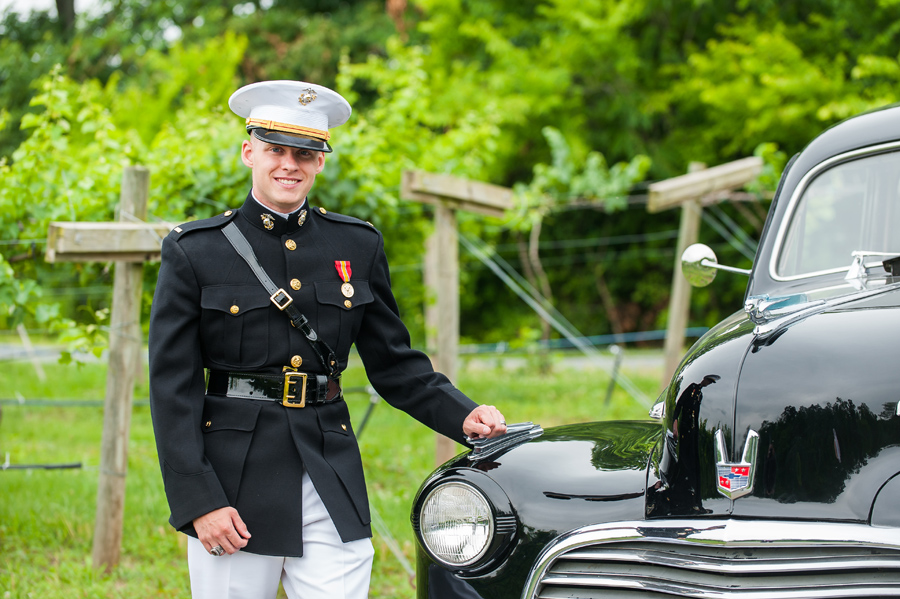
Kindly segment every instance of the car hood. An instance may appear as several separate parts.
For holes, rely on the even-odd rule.
[[[689,350],[666,394],[665,434],[655,454],[647,503],[649,516],[691,515],[777,517],[867,521],[876,491],[900,469],[900,389],[896,364],[900,349],[900,290],[845,299],[838,305],[811,311],[758,337],[759,327],[742,311],[718,324]],[[731,499],[722,490],[716,461],[741,467],[746,447],[756,476],[746,495]],[[717,455],[716,431],[721,431],[723,455]]]
[[[639,518],[643,515],[647,467],[652,451],[662,433],[661,424],[651,421],[613,421],[584,423],[548,428],[540,436],[481,461],[471,461],[468,453],[458,456],[440,468],[423,485],[423,489],[430,487],[436,480],[468,471],[465,479],[479,487],[479,476],[485,476],[500,485],[513,506],[520,521],[529,523],[525,534],[548,539],[585,523]]]

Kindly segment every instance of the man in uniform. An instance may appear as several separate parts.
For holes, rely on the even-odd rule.
[[[228,105],[245,120],[249,138],[242,143],[241,158],[252,171],[252,187],[242,207],[176,227],[162,244],[162,260],[151,315],[149,339],[152,418],[172,526],[188,535],[188,559],[193,597],[274,598],[280,579],[289,597],[340,599],[367,597],[372,557],[370,515],[359,450],[339,382],[354,342],[372,385],[388,403],[459,443],[470,437],[493,437],[506,432],[505,420],[493,406],[477,405],[432,368],[427,356],[412,349],[391,290],[382,236],[371,224],[310,205],[307,196],[331,149],[329,129],[346,122],[352,109],[338,93],[318,85],[288,80],[247,85],[233,94]]]

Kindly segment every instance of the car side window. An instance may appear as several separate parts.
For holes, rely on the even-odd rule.
[[[890,152],[841,163],[821,173],[807,185],[795,207],[778,255],[776,274],[783,277],[799,277],[846,270],[851,264],[853,251],[900,252],[900,152]]]

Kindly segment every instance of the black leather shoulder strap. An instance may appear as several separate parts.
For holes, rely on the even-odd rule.
[[[293,300],[285,290],[277,287],[260,264],[252,248],[235,223],[231,222],[221,230],[237,252],[245,261],[266,290],[270,295],[270,299],[277,308],[288,316],[292,325],[303,333],[317,357],[330,377],[334,378],[339,374],[337,360],[334,352],[325,342],[318,338],[317,334],[310,326],[308,320],[293,304]]]

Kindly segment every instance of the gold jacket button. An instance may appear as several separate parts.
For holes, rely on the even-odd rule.
[[[302,360],[301,356],[297,355],[294,355],[290,360],[292,367],[297,368],[301,366],[302,364]]]
[[[290,239],[285,242],[285,245],[287,249],[292,251],[296,249],[297,245],[296,244],[293,240]]]
[[[230,210],[229,210],[224,213],[224,216],[231,216],[232,213],[234,213]]]
[[[295,278],[290,281],[290,285],[292,289],[296,290],[300,290],[302,286],[301,281]]]
[[[232,305],[230,309],[230,312],[233,314],[237,314],[239,311],[239,307],[236,305]]]
[[[327,211],[325,208],[320,207],[319,209],[320,213],[324,215],[325,213],[326,215]]]
[[[348,307],[348,309],[352,307],[352,302],[349,300],[345,300],[344,304],[347,309]]]
[[[207,428],[210,428],[212,424],[212,422],[211,421],[207,421],[205,424],[206,429]]]
[[[346,424],[341,424],[342,429],[345,431],[347,430],[347,428]]]

